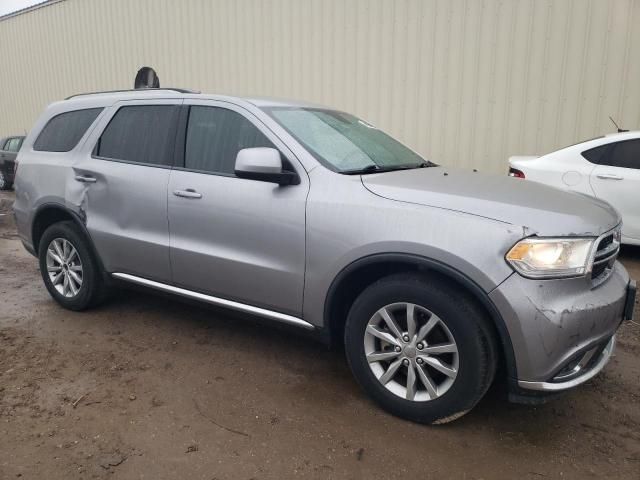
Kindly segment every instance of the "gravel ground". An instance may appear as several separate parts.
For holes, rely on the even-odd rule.
[[[442,428],[416,425],[388,415],[372,404],[357,387],[341,353],[328,351],[315,342],[237,316],[140,291],[122,291],[101,308],[78,314],[61,309],[50,299],[39,276],[36,260],[22,248],[6,208],[0,214],[0,478],[69,479],[81,478],[218,479],[322,478],[402,478],[419,475],[423,478],[495,479],[588,478],[640,478],[640,325],[628,321],[621,327],[617,352],[605,371],[584,386],[540,407],[508,404],[502,385],[496,385],[470,415]],[[640,278],[640,248],[625,248],[621,258],[634,278]],[[12,194],[0,193],[2,203]]]

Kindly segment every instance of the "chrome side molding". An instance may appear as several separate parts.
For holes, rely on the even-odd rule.
[[[313,325],[297,317],[246,304],[208,295],[177,287],[154,281],[128,274],[122,273],[114,273],[111,275],[115,278],[174,294],[206,302],[210,304],[248,313],[281,322],[311,330],[316,329]]]

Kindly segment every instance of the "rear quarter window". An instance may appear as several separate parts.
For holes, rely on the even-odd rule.
[[[34,143],[33,149],[37,151],[60,152],[67,152],[73,149],[103,109],[101,108],[88,109],[78,110],[62,113],[51,118],[42,130]]]
[[[603,157],[609,146],[609,144],[605,144],[600,146],[589,149],[590,150],[583,151],[581,155],[589,162],[595,164],[600,164]]]
[[[609,166],[632,169],[640,169],[640,140],[636,139],[632,140],[628,140],[619,142],[614,145],[610,154],[602,163]]]

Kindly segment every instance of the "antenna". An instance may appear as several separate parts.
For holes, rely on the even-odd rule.
[[[618,124],[616,122],[612,117],[613,116],[609,116],[609,118],[613,124],[614,124],[617,129],[618,133],[622,133],[627,132],[630,130],[620,128]]]

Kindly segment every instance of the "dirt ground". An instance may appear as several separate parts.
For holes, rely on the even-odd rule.
[[[582,387],[540,407],[508,404],[502,387],[496,385],[474,411],[452,424],[439,427],[420,426],[392,417],[373,405],[357,387],[341,353],[329,351],[309,340],[236,316],[139,291],[119,291],[113,300],[96,310],[77,314],[61,309],[47,294],[38,272],[36,260],[22,248],[6,208],[0,218],[0,478],[59,479],[91,478],[146,479],[397,478],[522,479],[561,478],[640,478],[640,324],[627,322],[621,328],[617,352],[605,371]],[[640,278],[640,249],[624,248],[622,259],[634,278]],[[11,199],[11,194],[1,193],[0,200]]]

